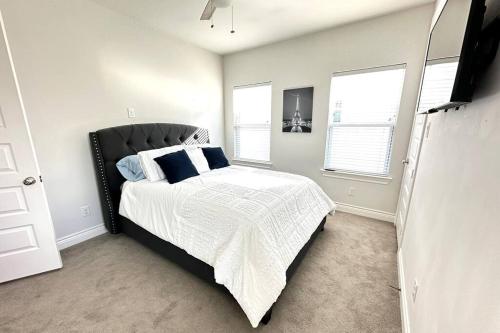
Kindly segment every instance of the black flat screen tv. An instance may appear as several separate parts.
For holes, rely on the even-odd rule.
[[[472,0],[469,13],[465,32],[457,70],[452,92],[450,98],[450,102],[455,103],[465,102],[467,103],[472,101],[473,92],[475,87],[476,76],[478,69],[478,49],[479,43],[485,11],[485,0]]]
[[[432,113],[443,109],[447,110],[459,107],[472,101],[474,89],[482,70],[486,67],[484,63],[485,58],[481,57],[480,44],[485,13],[487,9],[485,0],[447,0],[431,32],[418,109],[417,113]]]

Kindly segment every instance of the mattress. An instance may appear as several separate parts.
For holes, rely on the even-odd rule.
[[[231,166],[211,171],[175,184],[170,184],[166,181],[150,182],[146,180],[135,182],[127,182],[123,185],[119,213],[160,238],[173,244],[213,267],[216,282],[225,286],[239,303],[253,327],[257,327],[262,317],[277,299],[286,284],[286,270],[327,213],[335,211],[335,204],[314,181],[306,177],[275,171],[239,166]]]

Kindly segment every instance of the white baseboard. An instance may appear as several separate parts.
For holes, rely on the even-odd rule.
[[[398,256],[398,272],[400,292],[400,309],[401,313],[402,333],[410,333],[410,327],[408,311],[406,284],[405,283],[404,271],[403,258],[401,249],[399,248],[397,258]]]
[[[103,223],[102,225],[97,225],[83,230],[57,239],[57,246],[59,250],[61,250],[77,244],[105,233],[108,231],[106,229]]]
[[[336,210],[357,215],[371,218],[383,221],[394,223],[395,219],[395,214],[383,211],[348,204],[336,202],[337,208]]]

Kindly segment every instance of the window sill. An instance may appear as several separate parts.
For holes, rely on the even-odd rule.
[[[269,161],[259,161],[255,160],[239,159],[233,158],[232,160],[233,164],[237,165],[254,167],[267,169],[271,169],[273,164]]]
[[[372,183],[376,184],[387,185],[391,183],[393,178],[390,176],[382,176],[366,174],[352,172],[344,171],[336,171],[321,169],[322,175],[328,177],[363,182]]]

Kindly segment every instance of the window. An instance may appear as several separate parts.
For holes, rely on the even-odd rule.
[[[390,161],[393,136],[401,98],[405,71],[405,64],[387,67],[356,71],[337,73],[333,75],[331,81],[329,115],[324,169],[328,170],[352,172],[366,174],[385,176],[389,174]]]
[[[452,91],[456,75],[458,64],[458,57],[451,58],[446,58],[428,61],[425,68],[424,79],[422,86],[418,110],[419,113],[427,111],[433,107],[447,103],[450,101]]]
[[[233,89],[234,138],[234,157],[238,159],[254,161],[270,161],[271,116],[271,95],[272,87],[270,83],[266,83],[256,85],[237,87]]]

